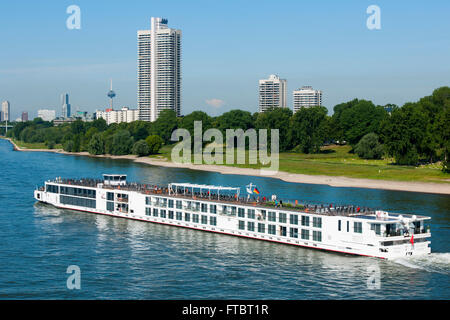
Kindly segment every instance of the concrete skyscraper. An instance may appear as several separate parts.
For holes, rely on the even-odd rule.
[[[318,106],[322,105],[322,91],[318,90],[314,90],[311,86],[304,86],[297,90],[293,91],[293,109],[294,113],[298,111],[301,107],[307,107]]]
[[[69,95],[66,93],[62,94],[61,95],[62,113],[62,117],[65,118],[69,118],[71,115],[71,106],[69,103]]]
[[[2,121],[11,121],[10,118],[10,105],[9,101],[3,101],[2,104]]]
[[[139,119],[145,121],[155,121],[162,110],[169,109],[174,110],[178,117],[181,113],[181,30],[168,28],[168,19],[151,17],[151,30],[140,30],[137,32],[138,42],[138,99]]]
[[[268,79],[259,80],[259,112],[263,112],[271,108],[287,107],[287,80],[281,79],[276,75],[270,75]]]

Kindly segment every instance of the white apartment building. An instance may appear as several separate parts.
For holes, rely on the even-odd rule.
[[[98,119],[103,118],[106,122],[109,125],[113,123],[118,123],[127,122],[127,123],[139,120],[139,110],[137,109],[130,109],[127,107],[122,107],[121,110],[116,110],[108,109],[104,111],[96,111],[97,120]]]
[[[11,121],[10,118],[10,102],[8,101],[3,101],[2,104],[1,117],[1,121]]]
[[[270,75],[268,79],[259,80],[259,112],[263,112],[271,108],[287,107],[287,80],[281,79],[276,75]]]
[[[56,117],[56,112],[55,110],[41,109],[42,110],[38,110],[38,118],[40,118],[45,121],[53,121]]]
[[[165,109],[173,109],[179,117],[181,113],[181,30],[168,28],[168,19],[151,17],[151,30],[140,30],[137,32],[138,42],[138,107],[140,120],[147,121],[155,121],[158,117],[161,111]]]
[[[293,91],[293,109],[294,113],[298,111],[301,107],[307,107],[318,106],[322,105],[322,91],[318,90],[314,90],[311,86],[304,86],[296,90]]]

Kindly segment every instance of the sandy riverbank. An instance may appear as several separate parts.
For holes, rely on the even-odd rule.
[[[442,194],[450,195],[450,183],[403,182],[401,181],[376,180],[372,179],[361,179],[336,176],[307,175],[284,172],[279,172],[274,175],[263,175],[259,169],[244,168],[240,168],[218,165],[205,165],[183,164],[171,162],[163,160],[152,159],[147,157],[138,157],[134,155],[117,156],[109,155],[91,155],[87,152],[81,152],[75,153],[71,152],[67,152],[61,149],[28,149],[18,147],[11,139],[7,139],[13,144],[15,150],[21,151],[40,152],[52,152],[70,155],[88,156],[92,157],[130,160],[136,162],[150,165],[198,170],[215,172],[223,174],[228,174],[270,177],[280,179],[284,181],[296,183],[317,184],[327,185],[335,187],[348,187],[378,189],[415,192]]]

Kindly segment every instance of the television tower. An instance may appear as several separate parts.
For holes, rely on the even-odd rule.
[[[112,78],[110,81],[110,89],[108,93],[107,94],[107,95],[110,99],[110,108],[113,109],[113,99],[116,95],[114,91],[112,89]]]

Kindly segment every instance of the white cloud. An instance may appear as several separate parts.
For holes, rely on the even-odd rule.
[[[225,104],[225,101],[218,99],[214,98],[212,99],[208,99],[204,102],[210,106],[217,108],[219,108]]]

